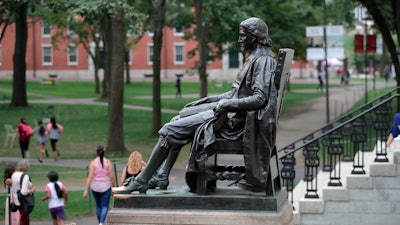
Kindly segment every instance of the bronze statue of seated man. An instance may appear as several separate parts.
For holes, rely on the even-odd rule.
[[[187,170],[194,173],[202,169],[199,158],[201,149],[215,142],[215,133],[231,140],[242,139],[244,143],[245,160],[246,168],[250,173],[246,173],[246,181],[253,185],[265,185],[268,174],[270,153],[275,144],[276,111],[277,92],[274,80],[274,75],[276,64],[272,50],[272,42],[268,33],[268,27],[264,21],[258,18],[253,17],[240,22],[239,37],[238,41],[242,46],[243,50],[249,55],[233,83],[231,90],[220,95],[206,97],[190,103],[185,106],[184,110],[194,106],[203,106],[208,103],[215,103],[210,109],[189,115],[175,117],[159,130],[160,137],[152,152],[145,169],[125,187],[112,188],[114,193],[138,191],[143,194],[150,188],[157,188],[166,189],[169,184],[168,176],[182,147],[192,141],[192,151]]]

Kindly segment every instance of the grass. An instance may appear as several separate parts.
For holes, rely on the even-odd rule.
[[[93,157],[92,149],[99,144],[105,144],[107,137],[108,118],[106,106],[78,105],[68,105],[60,103],[55,104],[55,115],[59,123],[64,126],[65,131],[62,135],[58,143],[64,158],[89,158]],[[124,141],[128,150],[138,150],[144,153],[145,158],[150,153],[151,148],[157,137],[150,134],[151,124],[151,113],[147,111],[124,109]],[[56,96],[66,98],[96,98],[99,96],[94,94],[93,82],[58,82],[55,88],[51,87],[43,88],[38,81],[29,81],[27,84],[29,96],[36,94]],[[33,125],[35,120],[41,119],[42,112],[46,110],[48,104],[42,104],[30,103],[28,107],[9,107],[4,105],[0,107],[0,124],[12,124],[15,128],[21,117],[25,117],[29,123]],[[153,99],[141,97],[151,95],[151,82],[134,82],[129,85],[125,85],[125,103],[151,107]],[[172,97],[166,97],[162,99],[162,107],[177,110],[181,109],[184,105],[193,100],[197,99],[196,97],[177,99],[174,97],[175,91],[174,82],[162,82],[162,93],[165,95],[172,95]],[[324,94],[318,92],[297,94],[289,92],[285,94],[284,105],[285,108],[295,107],[303,101],[322,96]],[[219,83],[215,82],[209,82],[209,93],[221,93],[229,90],[230,85],[226,82]],[[8,148],[0,147],[0,155],[5,156],[20,156],[18,144],[16,142],[12,148]],[[194,94],[198,93],[198,82],[184,82],[182,85],[183,93]],[[34,158],[38,152],[34,138],[29,145]],[[309,88],[311,84],[291,84],[292,90],[301,89],[305,87]],[[164,123],[170,120],[176,114],[163,113],[162,118]],[[0,88],[9,88],[11,85],[11,81],[0,82]],[[4,137],[4,129],[0,129],[0,137]]]

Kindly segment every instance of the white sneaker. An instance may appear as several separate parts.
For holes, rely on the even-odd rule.
[[[125,193],[123,192],[128,193],[129,193],[128,188],[127,190],[126,186],[121,186],[119,187],[113,187],[112,189],[112,193],[116,194],[121,193]]]

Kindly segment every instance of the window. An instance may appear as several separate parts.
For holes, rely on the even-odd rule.
[[[182,44],[175,44],[174,49],[174,64],[184,64],[184,45]]]
[[[77,65],[78,63],[77,49],[75,45],[74,47],[73,45],[68,47],[68,65]]]
[[[148,55],[147,62],[148,60],[148,65],[152,65],[153,63],[153,45],[151,44],[149,45],[148,46]]]
[[[234,49],[229,50],[229,68],[239,68],[239,53],[236,49]]]
[[[184,31],[183,27],[175,27],[174,30],[174,36],[184,36],[184,32],[182,31]]]
[[[67,36],[70,37],[76,37],[77,35],[74,30],[73,30],[68,27],[67,30]]]
[[[47,37],[47,38],[51,37],[51,26],[44,24],[42,24],[42,37]]]
[[[52,65],[52,49],[51,45],[43,45],[42,48],[42,61],[43,65]]]

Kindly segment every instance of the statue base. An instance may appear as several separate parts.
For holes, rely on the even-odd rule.
[[[153,224],[174,225],[183,224],[192,225],[210,225],[214,224],[223,225],[238,225],[249,224],[256,225],[260,224],[275,225],[286,225],[293,224],[293,206],[287,199],[287,193],[285,189],[278,191],[275,197],[266,196],[261,193],[256,193],[244,191],[236,187],[219,188],[209,195],[201,196],[188,192],[185,187],[168,187],[168,190],[148,190],[147,194],[114,194],[114,208],[109,211],[107,218],[107,224],[111,225],[122,224],[144,224],[149,225]]]

